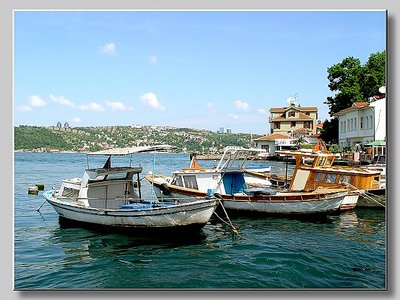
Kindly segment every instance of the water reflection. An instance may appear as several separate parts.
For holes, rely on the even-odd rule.
[[[167,234],[148,233],[142,232],[141,234],[135,233],[135,235],[126,231],[121,232],[108,230],[99,228],[95,230],[89,227],[74,223],[66,222],[63,218],[59,218],[59,226],[53,230],[49,243],[61,247],[65,255],[65,263],[79,260],[85,262],[93,260],[112,257],[129,254],[138,256],[138,262],[141,262],[140,257],[147,254],[172,249],[189,246],[206,245],[207,236],[206,231],[210,232],[210,229],[202,230],[188,234],[183,233]]]
[[[374,239],[379,236],[379,241],[381,238],[381,236],[386,234],[385,229],[385,214],[383,210],[364,209],[358,208],[360,209],[356,209],[338,214],[337,216],[332,217],[333,222],[335,225],[335,230],[337,234],[348,236],[350,239],[359,241],[360,242],[374,242]]]

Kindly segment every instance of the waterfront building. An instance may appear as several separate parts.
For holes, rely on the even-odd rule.
[[[318,119],[318,107],[302,107],[296,103],[297,101],[295,97],[288,98],[289,105],[286,107],[274,107],[269,109],[270,115],[269,119],[270,127],[270,134],[256,139],[254,140],[257,148],[260,148],[266,150],[268,156],[275,156],[275,151],[290,149],[296,146],[296,139],[303,138],[308,144],[316,144],[317,142],[322,124]]]
[[[339,128],[338,137],[340,147],[349,147],[354,148],[358,145],[367,145],[377,141],[386,141],[386,98],[384,94],[368,98],[370,102],[356,102],[350,107],[337,112],[335,115],[338,119]]]
[[[291,101],[287,107],[274,107],[269,109],[270,115],[269,119],[270,127],[270,134],[277,133],[282,134],[289,135],[293,132],[300,129],[306,131],[306,135],[317,134],[318,107],[301,107],[300,105],[296,106],[296,101]]]

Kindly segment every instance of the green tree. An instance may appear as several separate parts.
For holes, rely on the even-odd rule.
[[[321,134],[321,138],[327,143],[338,143],[338,121],[335,115],[338,112],[352,106],[354,102],[363,101],[368,101],[368,98],[379,93],[379,88],[385,85],[386,55],[386,51],[371,54],[367,62],[362,66],[360,60],[351,56],[343,59],[343,61],[328,68],[328,78],[329,82],[328,86],[335,96],[327,97],[327,101],[323,102],[329,106],[329,115],[334,118],[327,120],[323,123],[323,128]]]
[[[386,57],[386,51],[382,51],[384,52],[379,52],[371,54],[368,60],[363,69],[361,81],[362,91],[364,100],[370,97],[379,93],[379,88],[385,85]]]
[[[323,123],[323,127],[321,131],[320,138],[327,144],[337,144],[338,142],[338,118],[334,118],[330,120],[325,120]]]
[[[328,97],[326,103],[329,107],[329,113],[331,117],[340,110],[350,107],[355,101],[360,101],[363,99],[362,94],[361,81],[362,67],[359,59],[352,57],[346,57],[343,61],[328,68],[328,78],[329,82],[328,86],[331,91],[335,93],[335,97]]]

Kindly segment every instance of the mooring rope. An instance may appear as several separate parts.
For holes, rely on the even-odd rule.
[[[241,238],[244,239],[238,232],[237,228],[233,225],[223,205],[221,200],[218,198],[217,198],[229,222],[228,222],[224,220],[215,212],[214,213],[217,217],[219,219],[224,223],[232,228],[232,232]]]
[[[363,196],[367,199],[378,204],[379,205],[385,208],[385,205],[381,203],[373,197],[375,196],[375,195],[367,191],[356,188],[356,187],[349,183],[345,184],[349,186],[352,188],[356,191],[360,193],[359,194]]]

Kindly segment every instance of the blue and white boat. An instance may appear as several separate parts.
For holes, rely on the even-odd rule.
[[[165,146],[149,146],[143,147],[121,148],[95,152],[87,155],[104,155],[109,157],[103,167],[86,169],[82,178],[75,178],[63,180],[59,191],[53,190],[44,192],[43,196],[50,203],[61,218],[82,223],[115,228],[158,230],[177,230],[200,229],[208,222],[214,212],[217,205],[217,200],[203,197],[187,203],[163,203],[156,199],[142,199],[141,192],[141,185],[139,175],[143,168],[139,166],[111,167],[111,157],[117,155],[131,155],[135,153],[169,149]]]

